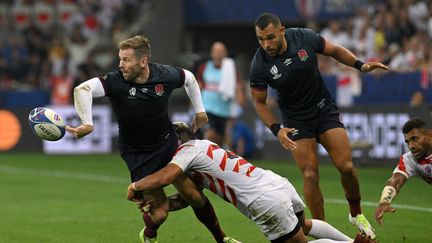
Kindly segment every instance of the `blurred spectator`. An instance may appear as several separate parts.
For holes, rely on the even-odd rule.
[[[229,139],[230,139],[228,144],[230,148],[237,154],[247,159],[253,155],[255,148],[255,141],[254,134],[252,130],[248,125],[241,121],[237,119],[232,119],[227,125],[227,129],[229,135]]]
[[[203,63],[202,63],[198,69],[197,78],[200,84],[202,91],[203,103],[208,115],[210,127],[207,130],[205,134],[205,138],[218,144],[224,144],[224,140],[227,122],[232,116],[232,112],[231,110],[235,102],[237,78],[236,66],[234,60],[228,57],[227,56],[227,50],[225,44],[221,42],[214,42],[211,48],[210,55],[211,59]]]
[[[69,64],[69,69],[71,74],[74,75],[76,74],[76,68],[80,65],[86,60],[89,55],[91,51],[99,42],[99,38],[86,38],[82,32],[81,26],[79,24],[75,24],[69,38],[65,38],[65,44],[67,48],[70,55]]]
[[[351,39],[349,34],[343,29],[339,20],[330,20],[327,27],[322,30],[320,34],[325,38],[330,40],[335,43],[350,49],[353,47],[353,43]]]
[[[339,107],[351,107],[354,103],[354,97],[361,94],[361,82],[358,71],[354,69],[344,65],[341,69],[341,71],[336,74],[337,81],[336,98],[336,102]]]
[[[51,79],[51,84],[52,88],[51,95],[51,104],[54,105],[67,105],[71,104],[71,98],[73,82],[73,78],[69,73],[67,66],[68,65],[64,65],[61,71],[62,72],[57,75],[53,76]]]
[[[48,54],[50,62],[52,66],[52,71],[50,72],[54,75],[59,75],[62,73],[68,57],[68,51],[63,42],[62,39],[58,38],[54,38],[51,43],[50,47],[48,47]]]
[[[55,19],[55,12],[54,7],[51,0],[43,0],[41,1],[35,1],[35,3],[33,7],[33,21],[36,25],[37,26],[42,29],[47,29],[52,27],[54,23]]]
[[[412,94],[411,99],[409,103],[410,106],[414,108],[414,107],[418,107],[423,105],[424,103],[424,96],[422,92],[421,91],[417,91]]]
[[[391,70],[397,72],[402,72],[408,70],[409,70],[409,64],[406,60],[405,53],[400,47],[397,43],[392,43],[389,47],[389,56],[388,65]]]
[[[408,8],[408,16],[409,18],[415,26],[417,30],[422,31],[427,31],[427,20],[429,16],[429,11],[426,2],[422,1],[408,0],[404,0],[407,4]]]

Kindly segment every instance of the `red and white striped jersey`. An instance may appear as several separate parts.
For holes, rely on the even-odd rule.
[[[181,145],[178,149],[171,162],[177,165],[199,185],[210,190],[225,200],[232,203],[235,206],[244,214],[248,216],[247,206],[264,193],[281,188],[287,180],[269,170],[265,170],[255,166],[233,152],[220,148],[218,145],[207,140],[192,140]]]
[[[393,173],[400,173],[404,175],[408,178],[414,176],[418,176],[422,178],[424,180],[429,183],[432,183],[432,155],[430,155],[425,158],[418,161],[412,154],[411,152],[407,152],[401,156],[398,164],[394,170]]]

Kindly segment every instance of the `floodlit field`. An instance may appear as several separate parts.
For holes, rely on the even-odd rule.
[[[127,168],[118,155],[82,155],[78,156],[30,154],[0,154],[0,242],[44,242],[75,242],[79,243],[116,242],[139,242],[138,233],[142,227],[142,221],[138,210],[133,203],[126,200],[126,190],[129,180]],[[393,168],[359,168],[364,212],[375,228],[381,242],[430,242],[431,237],[429,220],[432,215],[432,194],[429,185],[417,179],[408,182],[395,202],[399,207],[396,213],[384,217],[384,227],[380,227],[372,220],[376,202],[380,196],[381,191]],[[339,181],[339,176],[335,168],[326,165],[321,167],[321,183],[326,202],[327,221],[352,237],[357,230],[348,222],[348,207],[344,199],[344,194]],[[211,235],[194,217],[193,213],[189,208],[182,211],[171,213],[168,219],[159,229],[159,242],[213,242]],[[207,195],[213,204],[225,232],[243,242],[267,242],[256,226],[229,204],[206,191]],[[251,161],[256,165],[272,170],[288,178],[302,195],[302,183],[299,170],[290,162]],[[175,190],[167,186],[166,190],[169,194]]]

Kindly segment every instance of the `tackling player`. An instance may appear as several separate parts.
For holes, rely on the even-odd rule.
[[[318,242],[353,242],[351,239],[324,221],[312,219],[304,219],[304,204],[290,182],[286,179],[269,170],[265,170],[255,166],[233,152],[223,149],[213,142],[206,140],[196,140],[193,131],[187,124],[177,122],[174,127],[182,143],[170,163],[160,170],[129,185],[127,198],[135,202],[138,193],[150,191],[168,185],[187,174],[197,185],[207,188],[225,200],[233,204],[238,210],[257,224],[263,234],[272,242],[307,242],[306,234],[316,238],[323,238]],[[177,204],[176,208],[170,208],[170,210],[176,210],[185,206],[178,200],[172,204]],[[199,197],[200,193],[197,188],[188,187],[195,192],[188,192]],[[369,239],[357,237],[360,242],[370,242]]]
[[[392,202],[402,187],[408,179],[414,176],[418,176],[419,177],[429,184],[432,184],[432,137],[431,130],[426,125],[425,121],[420,118],[416,117],[407,121],[404,125],[402,129],[405,139],[405,141],[410,151],[401,156],[398,165],[397,165],[383,190],[379,204],[375,212],[375,220],[382,226],[384,213],[389,212],[395,212],[395,209],[390,206]]]
[[[74,104],[83,124],[76,127],[66,126],[67,131],[73,134],[77,139],[87,135],[93,131],[92,110],[92,98],[107,96],[110,100],[113,111],[118,123],[119,131],[119,145],[121,156],[126,163],[130,173],[131,180],[136,181],[147,175],[156,172],[170,162],[177,147],[177,136],[168,115],[168,100],[173,90],[184,86],[196,113],[192,124],[195,130],[206,123],[208,119],[204,109],[198,84],[194,76],[190,71],[170,66],[150,62],[151,52],[149,40],[142,36],[135,36],[119,43],[119,70],[85,81],[74,89]],[[145,197],[154,200],[155,206],[150,213],[144,213],[143,218],[145,226],[139,237],[157,243],[157,230],[167,217],[169,208],[165,192],[160,187],[146,192]],[[206,201],[206,203],[193,207],[196,215],[209,229],[218,242],[222,242],[225,235],[219,226],[217,219],[210,202]],[[181,195],[188,199],[188,195]]]

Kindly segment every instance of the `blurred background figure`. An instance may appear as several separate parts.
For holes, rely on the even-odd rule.
[[[220,42],[214,42],[211,48],[210,55],[210,59],[199,66],[197,74],[197,78],[201,87],[204,106],[207,112],[209,120],[209,127],[205,133],[205,138],[213,142],[220,144],[224,144],[224,141],[227,121],[233,116],[233,112],[235,101],[237,86],[237,79],[236,66],[234,60],[231,58],[227,57],[227,49],[224,43]]]
[[[255,150],[255,139],[253,131],[246,123],[238,119],[231,119],[227,124],[227,131],[226,142],[230,149],[242,157],[247,159],[252,157]]]
[[[423,92],[419,91],[417,91],[412,94],[411,99],[409,103],[410,106],[414,108],[415,107],[419,107],[423,105],[424,105],[424,97]]]

